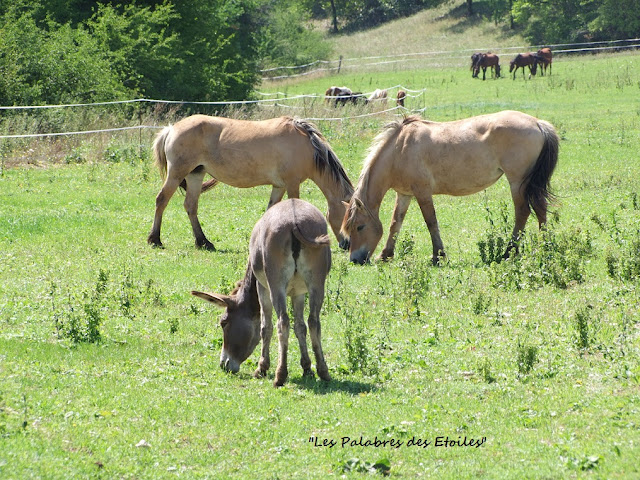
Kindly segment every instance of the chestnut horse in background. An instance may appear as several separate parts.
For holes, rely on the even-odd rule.
[[[406,99],[407,93],[403,90],[399,90],[397,93],[397,105],[401,107],[404,107],[405,97]]]
[[[487,79],[486,78],[486,70],[490,67],[492,71],[492,78],[500,78],[500,72],[499,57],[496,55],[489,52],[487,53],[477,54],[480,56],[476,58],[475,64],[473,66],[473,72],[472,77],[476,79],[479,75],[479,71],[482,67],[483,75],[483,80]]]
[[[396,240],[412,198],[416,198],[431,237],[433,251],[432,262],[436,265],[445,254],[434,206],[433,195],[444,194],[457,196],[468,195],[484,190],[493,184],[504,174],[508,180],[515,209],[515,223],[511,240],[505,252],[505,257],[518,252],[518,243],[532,208],[535,213],[540,227],[546,223],[548,202],[552,197],[549,187],[549,181],[557,163],[559,140],[554,128],[550,123],[517,111],[504,111],[451,122],[438,123],[424,120],[415,115],[391,123],[375,138],[363,166],[356,189],[348,205],[342,225],[342,234],[350,240],[350,260],[355,263],[366,263],[375,250],[384,233],[378,210],[388,189],[396,190],[396,201],[387,242],[380,256],[383,260],[393,257]]]
[[[538,62],[541,66],[540,72],[543,77],[548,67],[549,70],[549,75],[551,75],[552,59],[552,53],[551,48],[545,47],[538,50],[537,53],[538,58]]]
[[[510,68],[509,73],[513,72],[513,78],[515,81],[516,73],[518,68],[522,68],[523,79],[525,75],[525,66],[529,67],[530,73],[529,78],[531,78],[531,75],[536,75],[538,61],[538,57],[536,53],[519,53],[510,63]]]
[[[286,192],[289,198],[299,198],[300,183],[309,178],[316,184],[327,199],[328,205],[328,220],[342,247],[347,247],[340,235],[341,221],[345,211],[342,202],[350,199],[353,187],[342,165],[328,143],[314,125],[304,120],[287,117],[282,117],[259,121],[251,121],[201,115],[193,115],[165,128],[157,135],[153,145],[156,162],[165,181],[157,196],[154,220],[148,239],[149,244],[161,247],[160,233],[163,213],[169,201],[179,186],[186,189],[184,207],[190,220],[197,247],[212,250],[216,250],[203,232],[197,215],[199,195],[221,182],[240,188],[246,188],[262,185],[273,185],[268,208],[281,200]],[[205,173],[214,178],[203,184]]]

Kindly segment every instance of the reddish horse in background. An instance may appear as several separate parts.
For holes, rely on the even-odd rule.
[[[482,68],[483,74],[483,80],[487,79],[486,78],[486,72],[487,68],[491,68],[493,78],[500,78],[500,72],[499,57],[496,55],[489,52],[488,53],[474,54],[479,56],[475,58],[475,62],[472,67],[473,71],[472,78],[478,78],[479,74],[480,68]]]
[[[397,105],[401,107],[404,107],[404,102],[407,95],[405,91],[403,90],[399,90],[397,93]]]
[[[537,66],[539,59],[538,55],[535,53],[519,53],[510,63],[510,68],[509,73],[513,72],[513,79],[515,80],[516,73],[518,68],[522,68],[523,76],[524,79],[525,73],[524,67],[527,65],[530,71],[529,79],[533,74],[535,77],[537,70]]]
[[[536,62],[542,66],[540,72],[543,77],[548,67],[549,69],[549,74],[551,74],[552,60],[552,53],[550,48],[545,47],[538,50],[537,53],[538,61]]]

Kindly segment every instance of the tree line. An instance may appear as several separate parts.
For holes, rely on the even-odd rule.
[[[449,0],[137,0],[132,2],[75,0],[0,0],[0,105],[20,105],[102,101],[138,97],[178,100],[219,101],[249,99],[260,78],[260,69],[280,65],[302,64],[334,55],[327,35],[367,28],[444,3]],[[640,34],[640,0],[458,0],[468,16],[486,18],[519,31],[534,44],[629,38]],[[329,33],[315,26],[326,19],[330,19]]]

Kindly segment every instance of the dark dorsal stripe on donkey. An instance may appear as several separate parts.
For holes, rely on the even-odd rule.
[[[331,266],[331,255],[326,223],[320,211],[312,205],[300,199],[288,199],[270,208],[254,227],[250,241],[248,266],[244,278],[230,295],[224,295],[192,291],[192,294],[225,309],[221,322],[223,330],[223,345],[219,364],[225,371],[238,372],[241,365],[251,354],[261,340],[262,351],[255,377],[265,376],[270,366],[269,348],[273,329],[272,322],[272,309],[276,310],[279,345],[279,353],[274,385],[282,386],[288,377],[287,358],[290,321],[287,313],[286,296],[291,296],[294,316],[294,331],[299,343],[301,355],[300,363],[305,376],[313,375],[306,342],[307,329],[303,317],[306,293],[310,294],[308,324],[318,375],[322,380],[329,381],[330,377],[321,346],[320,312],[324,297],[325,281]]]
[[[273,185],[268,208],[281,200],[286,192],[289,198],[298,198],[300,183],[310,178],[320,189],[328,202],[328,221],[342,248],[347,247],[340,235],[340,226],[344,211],[343,201],[348,201],[353,191],[353,186],[339,160],[327,141],[313,124],[304,120],[287,117],[282,117],[259,121],[251,121],[201,115],[195,115],[186,118],[171,126],[164,128],[156,137],[153,147],[157,165],[165,181],[156,198],[156,207],[153,225],[147,241],[154,246],[162,246],[160,235],[163,212],[172,196],[181,184],[186,188],[184,206],[190,220],[197,247],[214,250],[214,246],[203,233],[197,214],[200,194],[220,182],[236,187],[247,188],[262,185]],[[203,183],[204,175],[208,174],[214,179]]]

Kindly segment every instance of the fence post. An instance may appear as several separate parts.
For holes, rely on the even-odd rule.
[[[344,56],[340,55],[339,60],[338,68],[337,72],[338,74],[340,73],[343,57]]]

